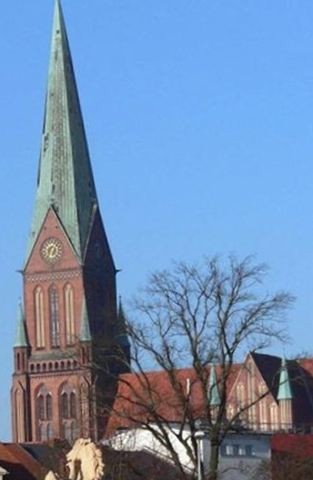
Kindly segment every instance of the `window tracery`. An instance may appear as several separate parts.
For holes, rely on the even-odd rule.
[[[74,317],[74,292],[73,287],[69,284],[67,284],[65,288],[64,294],[65,298],[65,314],[66,336],[66,341],[68,345],[69,345],[73,344],[75,340]]]
[[[61,389],[60,394],[60,406],[61,428],[62,433],[63,431],[64,438],[70,442],[74,441],[77,435],[77,424],[76,420],[77,416],[77,402],[76,393],[74,389],[69,384],[64,384]]]
[[[42,288],[39,285],[35,290],[34,298],[35,310],[35,316],[36,338],[36,344],[37,348],[45,348],[45,338],[44,305],[44,301]]]
[[[59,310],[59,301],[57,288],[54,285],[49,288],[49,299],[50,319],[51,339],[51,343],[52,347],[56,347],[60,346],[60,333]]]
[[[51,394],[43,384],[39,389],[37,393],[36,400],[36,411],[37,435],[39,441],[45,441],[53,438],[53,434],[52,419],[53,415],[52,398]]]

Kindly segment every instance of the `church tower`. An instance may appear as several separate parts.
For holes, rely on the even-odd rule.
[[[80,436],[89,436],[99,440],[105,428],[105,410],[114,394],[114,378],[119,372],[127,370],[129,358],[129,344],[117,309],[116,294],[116,270],[102,220],[89,155],[67,35],[60,2],[56,0],[52,36],[52,43],[36,195],[31,229],[23,272],[23,305],[19,305],[17,333],[14,349],[14,368],[12,392],[12,410],[13,440],[17,442],[28,441],[44,441],[55,438],[65,438],[71,441]]]

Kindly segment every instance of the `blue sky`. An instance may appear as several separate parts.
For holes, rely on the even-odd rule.
[[[119,275],[119,291],[127,300],[143,282],[149,272],[169,265],[172,259],[195,260],[206,254],[233,252],[240,256],[254,254],[271,267],[267,283],[268,289],[287,289],[298,298],[288,320],[293,343],[285,347],[286,355],[304,351],[313,352],[313,314],[311,306],[313,289],[313,227],[312,222],[313,186],[313,2],[309,0],[244,0],[91,0],[62,0],[67,24],[97,187],[106,228],[117,266],[123,270]],[[10,439],[9,398],[17,303],[22,290],[21,276],[17,272],[23,264],[35,190],[50,44],[53,0],[12,0],[1,5],[0,154],[1,167],[0,216],[2,223],[0,242],[1,273],[0,340],[0,439]],[[275,351],[282,353],[281,345]]]

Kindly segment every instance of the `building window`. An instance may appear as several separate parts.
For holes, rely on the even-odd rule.
[[[228,456],[233,456],[234,454],[234,446],[231,444],[225,444],[227,445],[223,445],[222,450],[223,455]]]
[[[74,393],[72,392],[70,395],[70,417],[75,419],[76,417],[76,397]]]
[[[50,318],[51,340],[52,347],[58,347],[60,344],[60,335],[59,312],[59,306],[58,293],[56,287],[52,286],[49,290],[49,298]]]
[[[39,441],[45,441],[53,438],[52,419],[53,414],[52,407],[52,395],[43,384],[37,393],[36,402],[36,408],[37,430],[38,434],[37,436]]]
[[[222,456],[231,456],[235,457],[240,456],[248,456],[250,457],[255,455],[255,451],[252,445],[248,444],[235,444],[229,443],[231,444],[223,444],[221,448],[221,452]]]
[[[46,414],[47,420],[52,420],[52,398],[51,394],[47,394],[46,397]]]
[[[255,451],[252,445],[245,445],[245,455],[248,456],[253,456],[255,455]]]
[[[52,440],[53,438],[53,429],[51,423],[48,423],[47,426],[47,440]]]
[[[234,456],[238,456],[239,454],[239,445],[237,444],[233,444],[232,446],[233,450],[233,454]]]
[[[60,408],[61,426],[61,430],[64,438],[70,442],[72,442],[75,440],[77,432],[77,426],[76,422],[77,414],[77,402],[75,390],[69,385],[65,384],[62,388],[60,394]]]
[[[45,403],[44,397],[43,395],[39,395],[37,398],[37,405],[38,419],[41,420],[45,420],[45,407],[44,403]]]
[[[75,342],[74,316],[74,292],[72,286],[68,284],[69,285],[66,285],[64,294],[65,296],[65,314],[66,336],[66,341],[69,346]]]
[[[241,456],[245,456],[246,454],[246,450],[244,445],[239,445],[238,448],[238,455]]]
[[[16,356],[17,360],[17,370],[20,370],[20,353],[17,353],[17,358]]]
[[[47,439],[47,432],[46,425],[43,423],[42,422],[39,426],[39,436],[38,440],[41,441],[46,441]]]
[[[77,436],[77,428],[76,423],[77,422],[73,421],[71,423],[71,431],[70,433],[71,437],[71,441],[73,441]]]
[[[37,287],[35,291],[35,315],[36,337],[36,344],[37,348],[45,348],[45,335],[44,312],[44,305],[43,292],[41,287]]]
[[[61,396],[61,415],[63,419],[67,419],[69,418],[68,403],[68,394],[65,392],[63,392]]]

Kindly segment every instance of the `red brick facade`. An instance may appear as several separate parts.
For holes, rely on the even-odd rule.
[[[91,304],[91,309],[96,314],[98,308],[103,309],[96,302],[95,298],[89,298],[89,289],[93,295],[94,286],[87,283],[98,281],[98,289],[101,288],[101,296],[106,313],[102,319],[103,326],[105,318],[109,319],[116,315],[115,286],[115,273],[112,267],[109,272],[104,259],[102,267],[94,270],[94,275],[85,275],[85,267],[80,264],[54,211],[50,208],[40,233],[23,272],[24,288],[25,322],[29,347],[18,347],[14,348],[15,362],[15,369],[12,392],[13,430],[14,441],[39,441],[51,438],[66,438],[70,440],[80,435],[97,437],[103,428],[103,422],[96,420],[97,394],[93,378],[92,358],[93,350],[90,342],[79,342],[84,301]],[[57,292],[59,334],[58,345],[54,346],[52,340],[51,309],[49,298],[51,287]],[[69,340],[66,330],[66,306],[65,293],[67,286],[71,287],[73,295],[74,336]],[[59,260],[53,263],[44,259],[42,250],[46,240],[52,238],[60,242],[62,251]],[[43,345],[38,345],[38,318],[36,321],[36,292],[40,289],[42,293],[43,321]],[[93,317],[91,331],[101,330],[101,325],[97,327],[97,318]],[[101,230],[94,235],[99,243],[105,245],[106,239],[100,237]],[[110,324],[105,330],[113,335]],[[107,282],[101,281],[101,271]],[[66,407],[66,394],[68,403]],[[106,285],[109,291],[105,291]]]
[[[90,436],[96,439],[103,435],[105,420],[104,407],[108,407],[114,395],[114,378],[119,372],[127,370],[129,349],[123,322],[117,312],[116,291],[116,270],[101,218],[82,117],[67,34],[60,2],[56,1],[55,6],[49,74],[39,171],[34,212],[29,242],[29,249],[23,271],[23,301],[14,350],[14,368],[12,392],[12,412],[13,438],[16,442],[49,440],[53,438],[64,438],[71,441],[80,436]],[[123,365],[117,352],[126,354]]]

